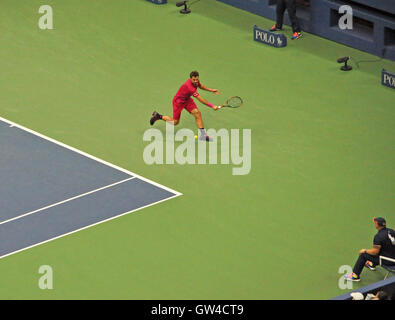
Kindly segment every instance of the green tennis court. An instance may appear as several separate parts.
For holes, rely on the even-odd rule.
[[[110,1],[46,0],[53,9],[53,30],[41,30],[38,26],[42,1],[2,0],[0,15],[0,35],[1,85],[0,116],[113,164],[181,192],[182,196],[9,256],[0,260],[0,299],[328,299],[348,292],[339,288],[339,268],[344,265],[353,265],[361,248],[371,248],[375,230],[371,219],[376,216],[386,217],[388,226],[394,227],[394,181],[395,91],[380,84],[381,69],[395,72],[394,63],[307,33],[298,41],[288,41],[288,47],[277,49],[252,41],[252,25],[268,29],[273,25],[272,21],[213,0],[203,0],[192,7],[192,15],[181,15],[173,0],[164,5],[155,5],[145,0],[124,0]],[[206,128],[251,129],[251,171],[246,175],[232,175],[233,164],[216,165],[146,164],[142,156],[147,143],[143,138],[153,109],[171,114],[173,96],[192,70],[198,70],[202,84],[222,90],[220,96],[200,90],[201,95],[214,104],[222,104],[229,95],[243,96],[242,108],[214,111],[198,103]],[[53,270],[53,290],[41,290],[38,285],[41,265],[50,265]],[[363,63],[350,72],[341,72],[335,59],[349,55],[358,60],[377,60]],[[384,271],[365,271],[354,289],[383,279]],[[195,119],[184,111],[177,129],[187,128],[196,131]],[[154,127],[165,133],[165,124],[157,122]],[[287,25],[284,32],[289,39],[292,30]]]

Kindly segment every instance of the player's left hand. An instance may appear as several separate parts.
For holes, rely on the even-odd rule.
[[[220,90],[216,89],[212,89],[214,90],[212,92],[216,94],[216,95],[220,94]]]

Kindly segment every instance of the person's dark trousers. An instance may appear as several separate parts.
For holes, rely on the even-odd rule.
[[[300,27],[299,22],[296,16],[296,1],[294,0],[277,0],[277,4],[276,11],[277,17],[276,26],[281,29],[283,25],[283,21],[285,10],[287,9],[289,17],[291,21],[293,32],[301,32],[301,28]]]
[[[360,254],[354,266],[353,271],[355,274],[359,276],[361,273],[365,265],[366,261],[371,261],[373,264],[375,266],[379,264],[379,256],[377,255],[373,256],[366,253],[361,253],[363,254]]]

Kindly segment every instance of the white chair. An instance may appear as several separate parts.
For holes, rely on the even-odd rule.
[[[391,272],[395,274],[395,259],[394,259],[387,257],[383,256],[379,256],[379,265],[384,269],[388,272],[387,273],[384,279],[385,280]],[[386,260],[394,263],[394,265],[390,265],[390,266],[382,264],[382,260]]]

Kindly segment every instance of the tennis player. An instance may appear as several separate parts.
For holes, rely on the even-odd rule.
[[[190,78],[181,86],[172,101],[173,105],[173,117],[168,116],[159,114],[158,112],[154,111],[150,120],[150,124],[152,125],[158,120],[162,120],[176,125],[179,123],[182,110],[185,109],[191,114],[195,117],[196,124],[200,131],[200,135],[199,139],[202,140],[211,141],[209,137],[205,131],[201,113],[198,108],[191,96],[195,98],[204,104],[216,111],[219,107],[210,103],[205,99],[198,94],[197,89],[199,88],[216,94],[220,94],[220,90],[210,88],[200,83],[199,79],[199,75],[198,71],[192,71],[190,74]]]

